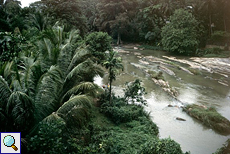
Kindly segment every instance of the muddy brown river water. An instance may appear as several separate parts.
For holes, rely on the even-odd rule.
[[[224,59],[206,59],[182,57],[178,57],[172,56],[165,52],[161,51],[143,50],[144,51],[137,50],[117,48],[117,50],[123,61],[124,69],[113,84],[114,85],[113,90],[116,95],[123,95],[123,88],[125,87],[125,83],[132,81],[138,78],[142,80],[148,94],[144,97],[147,101],[148,105],[145,109],[152,114],[150,114],[153,121],[159,126],[160,138],[166,138],[170,137],[180,144],[183,151],[189,151],[193,154],[211,154],[221,147],[230,136],[221,135],[204,126],[199,122],[193,119],[181,110],[180,106],[183,106],[183,103],[204,105],[208,107],[212,106],[216,108],[218,112],[230,120],[230,86],[229,88],[230,80],[230,61],[228,58]],[[179,94],[175,99],[166,92],[159,86],[155,84],[145,70],[152,70],[157,72],[162,71],[164,77],[171,87],[177,90]],[[98,78],[95,79],[97,84],[107,84],[106,74],[104,79]],[[179,121],[175,119],[178,117],[185,119],[187,121]],[[168,104],[179,107],[168,107]],[[161,70],[160,69],[167,67],[165,68],[167,69]],[[194,70],[189,73],[191,69]]]

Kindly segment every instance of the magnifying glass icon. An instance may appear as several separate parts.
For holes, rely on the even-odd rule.
[[[18,149],[14,144],[15,144],[15,140],[13,136],[9,135],[8,135],[4,137],[3,141],[4,145],[8,147],[12,147],[16,152]]]

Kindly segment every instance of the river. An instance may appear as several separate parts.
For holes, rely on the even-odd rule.
[[[194,68],[198,70],[197,75],[192,75],[182,69],[192,67],[188,65],[198,59],[193,60],[186,57],[173,57],[178,60],[173,60],[172,56],[167,53],[162,51],[144,50],[135,50],[129,49],[126,51],[122,49],[118,49],[119,54],[122,58],[124,67],[124,71],[120,73],[113,85],[113,90],[116,95],[123,95],[123,88],[125,87],[125,83],[132,81],[138,78],[143,81],[143,85],[146,89],[147,93],[145,96],[148,105],[145,109],[150,113],[152,120],[156,123],[159,128],[159,134],[160,138],[167,138],[169,137],[179,143],[183,151],[189,151],[193,154],[211,154],[221,147],[230,136],[221,135],[210,129],[202,125],[201,123],[187,115],[180,107],[183,103],[204,105],[208,107],[215,107],[217,111],[230,120],[230,87],[228,86],[230,82],[229,75],[230,77],[230,72],[219,72],[223,69],[213,67],[213,69],[218,71],[207,71],[210,67],[205,67],[204,63],[211,59],[205,60],[198,68],[198,63],[194,63]],[[162,71],[164,77],[171,87],[177,90],[179,94],[176,99],[163,90],[160,86],[156,85],[144,70],[146,69],[150,70],[159,71],[159,65],[171,70],[175,75],[170,75],[169,73]],[[102,81],[97,79],[100,84],[107,84],[107,76],[106,74]],[[184,119],[187,121],[180,121],[176,120],[176,116]],[[168,107],[169,104],[177,107]],[[172,62],[177,65],[172,66],[171,63]],[[226,58],[227,61],[225,65],[229,62]],[[221,62],[225,60],[220,59]]]

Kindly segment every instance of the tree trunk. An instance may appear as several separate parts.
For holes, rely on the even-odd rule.
[[[212,27],[212,23],[211,14],[209,14],[209,19],[210,31],[210,36],[211,36],[213,32]]]
[[[122,43],[121,40],[120,32],[118,32],[118,36],[117,45],[120,45]]]
[[[224,14],[223,18],[224,20],[224,28],[225,32],[227,32],[227,28],[226,24],[225,13]]]
[[[110,106],[112,103],[112,91],[111,93],[112,87],[112,80],[110,80],[109,83],[109,100]]]

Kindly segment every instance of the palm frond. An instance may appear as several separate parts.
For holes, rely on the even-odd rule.
[[[5,110],[6,109],[0,108],[0,121],[1,125],[0,130],[2,132],[6,131],[7,125],[7,116]],[[1,101],[0,103],[1,105]]]
[[[67,73],[67,69],[69,66],[73,57],[73,53],[74,55],[72,47],[70,45],[66,45],[68,46],[64,46],[66,47],[61,49],[59,54],[58,56],[57,65],[59,66],[65,76]]]
[[[21,87],[21,83],[18,69],[16,63],[15,65],[15,61],[10,61],[12,62],[7,62],[4,67],[3,76],[6,80],[7,82],[10,86],[11,88],[11,84],[14,80],[18,80],[18,81],[20,84]]]
[[[52,29],[55,35],[55,37],[57,41],[58,46],[60,47],[61,43],[62,45],[63,37],[64,25],[60,26],[59,27],[59,23],[57,21],[54,26],[53,25]]]
[[[12,60],[11,62],[7,62],[4,69],[4,73],[3,74],[4,78],[9,79],[7,80],[11,79],[12,72],[14,63]]]
[[[72,108],[77,106],[81,106],[87,109],[91,108],[91,98],[89,96],[83,95],[76,95],[78,96],[74,96],[71,98],[60,107],[56,112],[60,117],[65,118],[65,116]]]
[[[63,74],[67,74],[67,69],[69,66],[70,65],[75,53],[75,50],[77,42],[78,41],[82,38],[79,35],[79,31],[77,30],[71,30],[69,34],[67,39],[65,39],[65,44],[61,44],[61,46],[59,48],[59,53],[57,63],[62,71],[65,73]]]
[[[0,107],[3,107],[4,108],[7,103],[10,96],[12,92],[8,85],[8,84],[5,79],[1,76],[0,77]]]
[[[28,129],[32,123],[34,119],[33,113],[34,111],[34,105],[31,98],[23,92],[17,91],[15,92],[14,92],[10,95],[6,108],[6,112],[8,115],[8,116],[12,118],[12,123],[15,127],[17,130],[21,130],[22,131]]]
[[[38,12],[34,13],[36,14],[30,14],[30,15],[28,20],[31,21],[32,21],[33,26],[37,28],[39,31],[43,31],[47,26],[47,15],[45,18],[44,15],[42,13]]]
[[[79,48],[81,49],[77,49],[75,54],[72,59],[71,63],[70,63],[68,68],[67,70],[68,74],[74,67],[88,59],[88,58],[92,56],[91,55],[90,51],[89,51],[85,48]]]
[[[22,85],[23,88],[25,93],[27,93],[28,89],[28,85],[31,81],[31,76],[32,72],[31,69],[33,66],[35,62],[34,63],[35,59],[34,58],[26,57],[21,57],[22,61],[20,65],[18,66],[24,71],[21,71]]]
[[[64,119],[59,116],[54,112],[42,120],[42,122],[50,123],[61,120],[62,121],[64,121]]]
[[[10,83],[10,88],[14,90],[12,91],[20,91],[25,92],[23,88],[22,87],[21,82],[20,84],[19,80],[12,80],[11,85]]]
[[[49,70],[44,74],[42,75],[37,84],[37,86],[35,98],[35,105],[37,113],[36,114],[37,120],[41,120],[56,110],[59,105],[59,101],[58,99],[60,94],[62,90],[63,78],[62,73],[58,67],[56,66],[51,66]]]
[[[89,69],[90,64],[92,67],[93,63],[92,64],[91,60],[87,59],[87,60],[79,64],[73,68],[67,76],[66,79],[70,79],[69,80],[73,77],[79,75],[83,76],[85,73],[87,69]]]
[[[101,65],[95,64],[93,66],[95,74],[94,75],[95,78],[95,75],[99,75],[101,77],[105,76],[104,75],[105,70]]]
[[[36,88],[37,90],[38,83],[40,79],[44,73],[42,70],[42,68],[39,62],[40,61],[36,61],[30,68],[30,75],[28,79],[24,81],[27,82],[27,88],[29,96],[33,97],[33,99],[36,93],[37,93]]]
[[[98,65],[94,64],[92,60],[88,59],[87,60],[79,64],[73,68],[67,76],[66,78],[70,80],[72,78],[75,76],[83,76],[81,77],[85,80],[82,81],[92,81],[94,76],[99,75],[103,75],[104,70]]]
[[[75,43],[79,40],[81,39],[80,32],[79,30],[72,30],[70,31],[68,37],[69,35],[68,39],[65,40],[65,44],[70,44]]]
[[[87,60],[81,63],[74,67],[66,77],[64,83],[63,90],[64,94],[70,89],[71,89],[78,84],[82,82],[93,82],[93,78],[97,75],[99,74],[99,75],[103,76],[104,72],[103,68],[100,66],[93,63],[92,60],[88,59]]]
[[[66,92],[66,93],[63,97],[61,102],[64,102],[68,100],[71,96],[72,95],[84,94],[95,97],[99,94],[99,92],[101,89],[98,85],[91,82],[83,82],[79,84],[73,87],[73,88]]]
[[[70,128],[78,128],[80,129],[86,125],[90,118],[90,115],[87,109],[82,106],[74,106],[66,115],[65,117],[67,125]]]
[[[52,57],[52,51],[54,47],[52,43],[49,39],[45,38],[43,40],[44,46],[43,47],[45,48],[42,49],[43,53],[42,51],[43,54],[48,56],[51,61]]]

